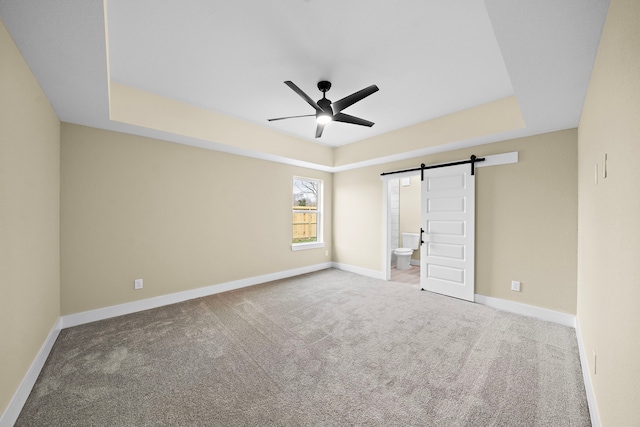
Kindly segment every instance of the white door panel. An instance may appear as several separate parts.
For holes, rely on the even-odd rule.
[[[427,213],[450,212],[464,212],[465,208],[465,199],[462,197],[454,197],[452,198],[445,198],[433,199],[429,200],[429,204],[427,207]]]
[[[475,215],[475,180],[469,164],[425,170],[422,185],[422,211],[421,222],[424,233],[421,249],[421,285],[422,289],[470,301],[474,301],[474,257]]]
[[[426,245],[427,256],[431,256],[443,258],[454,259],[459,261],[464,259],[464,245],[456,244],[451,244],[428,242]]]
[[[464,237],[465,231],[465,224],[461,221],[427,220],[425,229],[428,234],[432,239],[436,239],[438,237]]]

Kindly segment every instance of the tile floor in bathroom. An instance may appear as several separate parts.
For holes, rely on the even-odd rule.
[[[400,270],[396,269],[396,265],[392,263],[391,270],[390,280],[397,282],[413,284],[418,285],[420,284],[420,267],[418,266],[411,265],[409,270]]]

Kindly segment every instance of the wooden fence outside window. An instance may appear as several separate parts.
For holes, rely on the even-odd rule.
[[[317,212],[296,212],[294,211],[309,210],[316,210],[316,207],[298,206],[293,206],[292,237],[292,243],[313,242],[317,241]]]

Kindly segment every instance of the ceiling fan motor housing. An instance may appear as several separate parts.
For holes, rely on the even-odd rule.
[[[318,100],[317,104],[324,112],[330,115],[333,115],[333,111],[331,107],[331,101],[325,97],[321,98],[323,99]]]

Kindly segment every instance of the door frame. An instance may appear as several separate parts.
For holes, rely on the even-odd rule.
[[[420,170],[415,171],[410,171],[381,175],[383,196],[382,199],[382,257],[382,279],[390,281],[392,256],[391,243],[391,224],[389,188],[388,181],[392,179],[399,179],[413,176],[420,175]],[[518,163],[518,152],[514,151],[495,155],[483,156],[485,160],[475,164],[475,168]],[[442,162],[441,165],[450,162]]]

